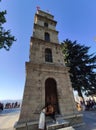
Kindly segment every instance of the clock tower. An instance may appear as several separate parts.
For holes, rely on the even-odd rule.
[[[26,62],[26,77],[24,93],[21,110],[19,121],[18,121],[16,126],[15,126],[17,130],[25,130],[28,126],[28,130],[37,130],[38,128],[38,122],[40,113],[42,108],[46,105],[50,103],[54,106],[55,110],[56,118],[61,117],[69,122],[70,122],[71,119],[73,124],[82,122],[81,121],[81,117],[78,113],[76,107],[76,105],[74,99],[73,92],[72,88],[68,71],[69,69],[65,66],[64,62],[63,53],[62,55],[61,45],[59,44],[58,35],[58,31],[56,30],[56,26],[57,22],[54,20],[54,16],[48,13],[38,10],[36,14],[35,14],[33,30],[33,34],[30,40],[30,51],[29,62]],[[77,116],[78,120],[76,122],[76,118]]]

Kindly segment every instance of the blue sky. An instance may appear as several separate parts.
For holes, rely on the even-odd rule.
[[[58,39],[59,37],[59,42],[61,42],[67,38],[73,41],[77,40],[78,43],[83,44],[87,46],[90,46],[91,48],[89,52],[90,53],[96,52],[96,22],[96,0],[27,0],[29,1],[23,0],[2,0],[2,2],[0,2],[0,11],[3,10],[7,10],[7,13],[6,18],[7,22],[4,25],[5,28],[11,30],[11,34],[15,36],[17,40],[13,45],[10,50],[11,51],[6,51],[3,49],[0,50],[0,100],[7,99],[22,99],[25,83],[26,76],[25,63],[27,61],[29,61],[29,53],[30,37],[32,36],[34,19],[34,15],[36,12],[36,7],[39,6],[41,10],[45,11],[49,10],[49,14],[50,13],[55,16],[54,17],[54,18],[57,22],[57,26],[56,28],[59,32]]]

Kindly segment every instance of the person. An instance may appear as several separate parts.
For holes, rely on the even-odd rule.
[[[47,112],[46,116],[50,116],[53,120],[53,122],[56,122],[55,115],[55,110],[53,105],[51,104],[49,104],[48,107],[48,114]]]
[[[39,125],[39,130],[46,130],[45,120],[45,116],[49,114],[50,112],[48,110],[48,105],[44,107],[43,106],[41,113],[40,112]]]
[[[43,108],[40,114],[39,121],[39,127],[38,125],[39,129],[40,130],[46,130],[46,127],[45,116],[50,116],[53,120],[57,121],[55,119],[55,115],[53,106],[50,104],[48,105],[47,105],[44,107]]]
[[[40,130],[44,130],[45,126],[45,108],[43,108],[40,114],[39,123],[39,127],[38,125],[39,129]]]

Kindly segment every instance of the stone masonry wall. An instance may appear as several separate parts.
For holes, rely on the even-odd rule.
[[[38,120],[41,109],[45,104],[45,82],[47,78],[52,78],[56,81],[57,85],[57,90],[59,103],[60,111],[61,115],[74,114],[74,111],[76,111],[76,107],[74,105],[74,99],[72,93],[72,88],[71,88],[69,79],[67,73],[67,68],[63,67],[53,66],[55,65],[50,65],[42,64],[44,65],[38,64],[34,64],[31,62],[30,62],[26,64],[27,70],[26,84],[24,85],[26,86],[24,92],[25,90],[24,97],[23,106],[22,106],[20,118],[21,122],[26,120],[27,121]]]

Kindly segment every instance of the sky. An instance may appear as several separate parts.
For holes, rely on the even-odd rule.
[[[9,99],[22,99],[25,85],[26,75],[26,70],[25,63],[29,61],[30,37],[32,36],[33,32],[34,16],[37,10],[38,5],[39,6],[41,10],[42,10],[51,14],[54,15],[54,20],[58,21],[57,22],[56,30],[59,31],[59,36],[58,34],[59,42],[61,42],[68,38],[72,41],[76,41],[82,45],[89,46],[90,46],[89,54],[96,52],[96,0],[2,0],[0,3],[0,11],[5,10],[7,10],[6,18],[7,22],[3,25],[6,30],[11,30],[11,34],[15,36],[17,40],[16,43],[15,41],[9,51],[3,50],[5,49],[0,49],[0,100]]]

